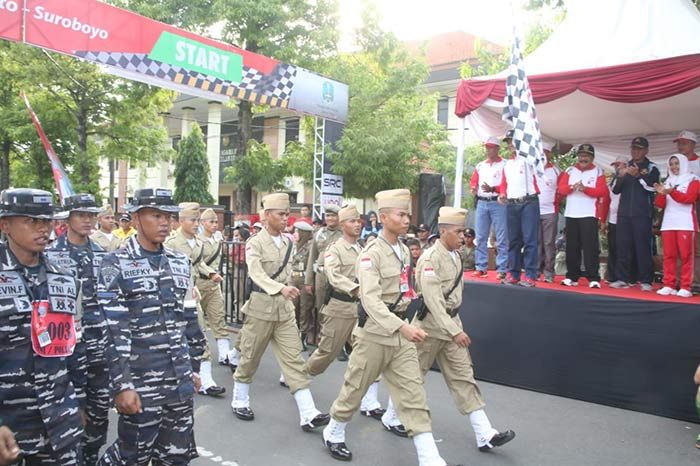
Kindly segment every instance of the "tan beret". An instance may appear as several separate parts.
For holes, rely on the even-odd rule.
[[[387,190],[378,192],[374,195],[377,203],[377,207],[379,210],[387,208],[396,208],[410,210],[411,204],[411,192],[407,189],[395,189],[391,190]]]
[[[108,216],[114,216],[114,214],[113,210],[111,206],[106,206],[103,210],[98,213],[97,216],[98,218]]]
[[[262,201],[264,210],[288,210],[290,207],[290,203],[288,194],[284,193],[272,193],[263,197]]]
[[[360,215],[357,209],[354,205],[346,205],[340,209],[338,214],[340,223],[348,220],[359,219]]]
[[[200,219],[203,220],[212,220],[219,219],[213,209],[209,208],[208,208],[202,212]]]
[[[200,214],[199,210],[200,208],[200,204],[195,202],[183,202],[178,205],[181,209],[179,213],[179,218],[198,218]]]
[[[438,224],[454,225],[463,227],[466,226],[467,214],[467,209],[448,207],[446,206],[439,209]]]

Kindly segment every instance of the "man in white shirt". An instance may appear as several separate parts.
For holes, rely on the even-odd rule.
[[[700,177],[700,157],[695,153],[695,149],[697,141],[697,134],[688,130],[682,130],[674,141],[676,143],[678,152],[684,155],[688,158],[688,169],[691,174]],[[700,293],[700,235],[696,235],[695,257],[694,268],[694,274],[692,288],[692,292]],[[696,213],[699,215],[698,220],[700,220],[700,200],[696,205]]]
[[[539,203],[540,213],[539,236],[539,269],[540,275],[544,274],[544,281],[552,284],[554,275],[556,248],[555,243],[558,230],[558,215],[559,199],[557,195],[557,183],[561,170],[552,161],[552,152],[553,144],[547,142],[543,142],[543,147],[547,160],[543,175],[537,180],[540,191]]]

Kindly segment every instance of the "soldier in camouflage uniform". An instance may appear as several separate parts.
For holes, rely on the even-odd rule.
[[[312,295],[303,291],[306,269],[309,255],[312,244],[312,228],[309,223],[302,221],[298,221],[294,223],[295,232],[298,237],[291,259],[292,267],[291,284],[301,291],[300,296],[294,302],[297,315],[297,320],[301,335],[302,344],[305,346],[306,342],[307,332],[313,329],[313,315],[312,315],[314,304]]]
[[[326,298],[325,291],[327,284],[327,280],[324,273],[324,257],[325,249],[343,236],[339,228],[338,213],[340,209],[338,206],[330,204],[324,207],[326,226],[319,229],[314,236],[314,238],[309,255],[306,270],[304,292],[315,295],[315,306],[316,312],[319,312],[324,303]],[[300,329],[307,334],[312,333],[315,339],[318,322],[310,319],[310,326],[306,329]]]
[[[50,261],[68,270],[81,281],[82,297],[82,314],[80,318],[81,338],[78,344],[78,354],[85,355],[87,367],[86,410],[86,422],[82,443],[83,462],[89,466],[96,464],[100,448],[106,443],[108,423],[108,412],[110,405],[109,374],[104,352],[106,344],[105,322],[96,300],[96,282],[100,264],[105,253],[104,249],[89,239],[89,235],[97,214],[101,209],[97,206],[94,196],[87,194],[79,194],[63,198],[63,209],[68,212],[67,231],[56,240],[45,253]]]
[[[190,260],[185,255],[162,246],[169,232],[170,215],[180,210],[173,204],[171,190],[158,188],[137,190],[129,210],[133,215],[138,234],[129,238],[123,248],[105,256],[102,263],[98,283],[98,299],[108,323],[108,360],[115,404],[120,415],[118,428],[119,438],[108,448],[98,465],[147,466],[151,460],[154,465],[186,465],[197,456],[193,432],[193,395],[201,383],[197,375],[205,342],[193,308],[184,308],[183,303],[190,285]]]
[[[0,464],[8,464],[19,460],[20,464],[45,466],[72,466],[78,464],[80,439],[83,433],[80,410],[84,401],[85,366],[69,363],[77,341],[75,318],[79,305],[80,283],[71,274],[52,263],[42,253],[48,242],[55,210],[50,192],[31,189],[10,189],[0,193],[0,227],[8,239],[7,244],[0,243],[0,372],[0,411],[2,415],[0,437],[6,447],[0,455]]]
[[[198,316],[198,322],[203,332],[206,327],[204,312],[199,303],[200,297],[198,286],[201,281],[202,277],[215,277],[219,275],[204,260],[205,253],[202,241],[195,235],[200,219],[199,204],[192,202],[184,202],[179,204],[181,210],[178,215],[178,219],[180,226],[176,231],[171,232],[170,236],[165,242],[166,247],[184,254],[190,259],[190,288],[185,296],[184,306],[187,312],[192,307]],[[210,344],[207,340],[198,375],[201,379],[200,394],[211,396],[221,396],[225,392],[225,388],[217,385],[213,379]]]

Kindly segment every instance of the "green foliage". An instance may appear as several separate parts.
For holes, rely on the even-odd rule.
[[[349,84],[350,90],[349,119],[338,147],[338,152],[329,155],[336,174],[344,176],[344,187],[346,196],[362,198],[369,197],[379,190],[400,187],[415,187],[417,176],[435,151],[443,151],[447,140],[445,129],[435,121],[436,96],[424,94],[419,88],[428,76],[428,67],[425,62],[412,56],[403,48],[395,37],[380,30],[376,16],[370,9],[364,13],[364,27],[358,31],[358,41],[363,49],[357,53],[341,55],[330,61],[325,71],[329,75]]]
[[[289,175],[289,166],[285,158],[277,159],[273,159],[270,154],[269,147],[254,140],[248,141],[248,149],[245,157],[236,157],[232,166],[225,169],[225,181],[234,184],[238,189],[247,188],[254,188],[259,191],[270,191],[284,188],[283,180]]]
[[[197,202],[201,204],[213,204],[214,200],[209,191],[210,171],[203,134],[199,126],[194,124],[189,135],[180,142],[178,153],[175,159],[175,187],[174,198],[175,202]]]

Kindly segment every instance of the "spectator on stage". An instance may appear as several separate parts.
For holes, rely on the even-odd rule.
[[[700,191],[700,182],[697,177],[688,171],[689,161],[684,155],[679,153],[668,158],[668,177],[664,183],[655,185],[657,193],[656,206],[664,210],[661,231],[664,255],[663,260],[663,287],[656,292],[661,295],[675,295],[686,298],[692,297],[691,289],[693,273],[695,239],[698,229],[695,207]],[[676,292],[676,272],[678,259],[680,259],[680,289]]]
[[[475,254],[476,246],[474,241],[475,239],[475,231],[471,228],[466,228],[464,236],[464,244],[462,247],[460,252],[462,257],[463,267],[463,271],[471,271],[475,270]]]
[[[539,274],[544,276],[544,282],[553,283],[554,274],[556,249],[555,244],[558,228],[559,197],[557,191],[557,184],[561,171],[553,162],[552,153],[553,144],[547,142],[543,142],[543,148],[547,159],[547,163],[542,177],[538,177],[538,186],[540,190],[539,203],[540,212],[539,229]]]
[[[614,288],[628,288],[632,279],[632,264],[636,260],[641,291],[651,291],[653,275],[652,246],[653,236],[652,232],[655,186],[659,181],[660,174],[657,166],[646,157],[649,150],[648,140],[643,137],[635,137],[631,144],[631,158],[626,165],[617,170],[613,183],[613,192],[620,195],[616,236],[617,255],[616,272],[618,280],[609,285]]]
[[[505,162],[498,202],[506,206],[507,210],[508,252],[508,262],[509,278],[502,283],[527,287],[535,287],[538,276],[538,244],[540,211],[539,206],[539,191],[534,168],[525,157],[517,156],[515,147],[512,142],[512,130],[506,134],[504,140],[508,145],[513,157]],[[521,280],[521,271],[525,268],[525,279]]]
[[[372,211],[369,211],[366,216],[367,219],[365,224],[361,233],[361,239],[366,239],[367,235],[371,233],[377,234],[382,230],[382,225],[379,221],[376,212]]]
[[[606,212],[604,208],[608,198],[608,188],[603,171],[594,164],[595,150],[591,144],[581,144],[577,150],[577,163],[565,171],[559,179],[558,190],[561,196],[565,196],[566,200],[565,216],[566,224],[566,260],[567,270],[566,277],[560,284],[567,286],[578,286],[578,281],[582,274],[581,269],[581,257],[583,256],[586,277],[590,288],[600,288],[599,263],[600,250],[598,233],[599,221],[604,225]]]
[[[607,262],[607,282],[612,283],[618,280],[615,268],[617,257],[616,230],[620,195],[612,192],[612,180],[608,186],[609,194],[609,205],[607,209],[607,227],[602,230],[602,233],[607,234],[608,253]],[[626,159],[623,157],[618,157],[611,165],[615,171],[626,165]]]
[[[470,181],[470,188],[472,195],[476,197],[476,238],[475,269],[473,276],[486,278],[488,265],[488,240],[492,225],[495,229],[496,239],[496,261],[497,277],[500,281],[505,278],[508,259],[508,238],[506,214],[506,207],[498,202],[498,194],[501,183],[505,161],[499,156],[500,142],[496,137],[490,137],[484,144],[486,151],[486,160],[479,162],[476,167]]]
[[[678,152],[686,156],[689,162],[689,172],[695,176],[700,177],[700,158],[695,152],[697,140],[697,135],[693,132],[687,130],[683,130],[674,141],[676,143]],[[693,292],[700,293],[700,235],[696,235],[694,267],[694,275],[692,289]],[[696,214],[700,214],[700,201],[696,206]]]

